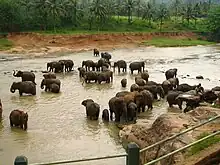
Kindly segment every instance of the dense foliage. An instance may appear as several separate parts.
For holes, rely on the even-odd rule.
[[[204,1],[199,1],[173,0],[168,3],[164,3],[153,0],[75,0],[0,0],[0,32],[22,31],[45,30],[53,30],[55,31],[60,29],[79,30],[88,30],[123,31],[146,31],[159,28],[158,29],[163,30],[165,21],[174,22],[178,26],[192,28],[196,29],[198,22],[207,23],[205,20],[208,15],[211,21],[215,18],[215,12],[219,12],[219,9],[213,10],[211,14],[208,14],[212,4],[210,0]],[[212,23],[212,30],[216,31],[215,27]],[[175,30],[175,26],[169,29],[171,30]]]

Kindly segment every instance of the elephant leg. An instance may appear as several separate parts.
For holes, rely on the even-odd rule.
[[[145,105],[143,105],[142,108],[142,112],[145,112]]]
[[[120,67],[118,67],[118,73],[120,73]]]
[[[182,101],[178,101],[179,110],[180,108],[182,111]]]
[[[10,120],[10,126],[13,127],[13,123],[11,119]]]
[[[131,74],[133,74],[133,70],[131,70]]]
[[[19,90],[19,95],[22,96],[22,91]]]
[[[173,107],[171,102],[170,104],[169,102],[169,107]]]
[[[110,119],[112,122],[113,118],[113,112],[110,108]]]
[[[115,113],[115,122],[120,122],[120,115]]]

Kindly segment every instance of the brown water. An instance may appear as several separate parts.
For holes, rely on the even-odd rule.
[[[118,137],[118,130],[114,123],[104,124],[100,118],[98,121],[88,121],[85,116],[85,109],[81,104],[82,99],[92,98],[101,105],[101,109],[108,108],[108,100],[121,90],[129,90],[130,86],[134,81],[134,76],[129,75],[131,73],[123,74],[114,73],[114,82],[110,84],[87,84],[83,86],[78,76],[77,67],[81,65],[81,61],[87,59],[98,60],[98,58],[92,56],[92,52],[84,52],[58,57],[31,59],[18,59],[1,55],[0,70],[0,82],[1,86],[0,90],[3,107],[3,119],[0,123],[0,165],[8,165],[13,164],[14,158],[18,155],[26,155],[31,163],[56,161],[61,160],[76,159],[117,154],[125,152]],[[111,52],[113,56],[112,62],[122,58],[129,63],[136,60],[145,60],[147,68],[150,74],[150,80],[161,82],[165,79],[163,71],[174,67],[178,68],[178,76],[180,79],[180,83],[188,83],[193,85],[201,82],[205,88],[210,88],[219,84],[220,74],[219,70],[220,68],[219,64],[220,54],[217,47],[210,47],[196,46],[198,47],[176,48],[156,48],[152,47],[132,49],[122,49]],[[62,82],[60,94],[46,93],[39,88],[42,77],[41,71],[46,69],[46,62],[61,59],[72,59],[75,64],[75,69],[72,73],[62,74],[57,74],[57,76]],[[19,97],[18,90],[15,94],[8,92],[13,81],[20,81],[20,79],[12,76],[12,69],[27,70],[36,70],[36,82],[38,86],[36,96],[25,96]],[[16,128],[10,128],[8,115],[11,111],[18,108],[27,111],[29,115],[28,130],[26,132]],[[150,112],[142,113],[139,120],[146,116],[151,122],[160,115],[170,110],[165,101],[161,101],[154,104],[154,109]],[[108,165],[112,164],[123,165],[126,159],[122,158],[114,159],[93,162],[98,165]],[[125,89],[121,88],[120,81],[123,77],[128,79],[128,87]],[[206,78],[211,79],[197,80],[194,78],[198,75],[202,75]],[[180,112],[177,108],[171,111]],[[91,162],[80,164],[93,164]],[[189,77],[183,78],[189,73]]]

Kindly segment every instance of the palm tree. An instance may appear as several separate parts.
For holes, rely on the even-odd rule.
[[[163,22],[167,17],[168,19],[168,11],[166,5],[163,3],[162,3],[159,8],[158,13],[158,19],[160,22],[160,31],[161,31],[163,23]]]
[[[179,15],[180,10],[181,0],[174,0],[172,7],[174,8],[174,10],[175,22],[176,22]]]
[[[48,15],[46,5],[47,7],[46,1],[48,0],[37,0],[34,2],[34,6],[33,6],[39,13],[39,18],[40,16],[43,21],[43,25],[42,23],[41,25],[44,30],[46,30],[47,24],[47,19]]]
[[[124,5],[127,11],[128,21],[129,24],[131,24],[132,20],[132,11],[135,5],[135,1],[133,0],[126,0],[125,2],[124,0]]]
[[[153,17],[154,13],[154,10],[152,4],[149,2],[145,5],[143,14],[142,19],[144,19],[148,20],[149,25],[151,25],[151,21]]]

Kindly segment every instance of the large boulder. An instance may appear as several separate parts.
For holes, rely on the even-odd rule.
[[[204,120],[206,120],[219,114],[219,109],[204,107],[199,107],[185,114],[168,113],[160,116],[154,121],[152,125],[142,124],[139,123],[131,125],[126,126],[119,132],[119,136],[121,137],[123,141],[128,142],[134,142],[138,144],[141,149],[151,145],[166,138],[178,133],[185,129],[193,126]],[[188,144],[195,140],[196,137],[202,132],[196,131],[191,131],[183,135],[182,135],[175,139],[167,142],[159,146],[157,146],[141,154],[140,164],[143,164],[163,155],[167,154]],[[164,160],[160,161],[160,165],[171,165],[183,161],[184,159],[183,153],[179,153],[174,155]]]

